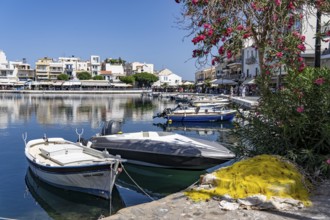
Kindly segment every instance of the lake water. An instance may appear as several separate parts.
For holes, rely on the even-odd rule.
[[[78,139],[77,133],[83,132],[82,137],[88,138],[100,131],[103,122],[107,120],[122,120],[122,132],[153,131],[170,131],[193,137],[222,142],[231,142],[229,128],[233,125],[229,123],[179,124],[166,125],[166,120],[152,117],[165,108],[171,108],[176,105],[173,101],[165,99],[158,99],[137,95],[75,95],[69,94],[64,96],[43,94],[1,94],[0,99],[0,204],[0,218],[17,219],[96,219],[102,216],[107,216],[125,207],[151,201],[184,189],[197,181],[203,172],[159,169],[125,165],[125,172],[121,173],[111,202],[98,198],[79,193],[61,190],[48,185],[41,182],[30,173],[24,153],[24,142],[22,136],[27,135],[27,140],[42,138],[45,133],[49,137],[61,137],[73,141]]]

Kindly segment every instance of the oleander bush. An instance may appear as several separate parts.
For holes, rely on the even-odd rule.
[[[251,156],[262,154],[272,154],[284,156],[302,167],[313,179],[330,176],[330,70],[325,68],[321,69],[317,68],[307,68],[302,73],[293,72],[289,72],[285,78],[284,85],[280,90],[275,93],[266,95],[261,97],[260,104],[255,112],[251,112],[248,117],[244,117],[245,125],[240,125],[235,131],[241,142],[236,148],[238,155]]]

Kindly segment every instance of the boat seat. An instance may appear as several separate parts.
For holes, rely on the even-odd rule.
[[[40,148],[41,155],[46,158],[62,166],[72,163],[77,163],[85,161],[93,160],[97,159],[97,158],[91,155],[84,153],[82,148],[78,146],[70,145],[69,144],[55,145],[49,144],[49,145],[41,147]]]
[[[76,146],[67,144],[63,144],[59,145],[58,144],[54,145],[50,143],[51,144],[45,145],[47,146],[40,147],[41,154],[46,157],[51,157],[53,156],[66,154],[76,152],[81,152],[84,150],[80,147]]]

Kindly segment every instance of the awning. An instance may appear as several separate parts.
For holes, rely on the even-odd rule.
[[[237,82],[234,81],[229,79],[217,79],[217,80],[213,82],[213,84],[224,85],[237,85]]]
[[[132,87],[132,85],[124,83],[110,83],[111,86],[118,87]]]
[[[78,85],[79,87],[82,83],[79,81],[66,81],[61,85],[64,86],[73,86]]]
[[[256,80],[253,78],[249,78],[251,79],[247,79],[241,84],[246,85],[251,85],[256,84]]]

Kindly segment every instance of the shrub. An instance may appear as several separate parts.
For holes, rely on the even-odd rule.
[[[285,86],[275,93],[264,96],[261,98],[259,107],[245,119],[248,123],[239,127],[236,131],[241,140],[241,145],[235,148],[238,154],[252,156],[262,154],[275,154],[283,156],[295,162],[305,169],[313,178],[330,175],[330,165],[326,162],[330,157],[330,69],[320,69],[308,68],[298,75],[290,71],[283,82]]]

